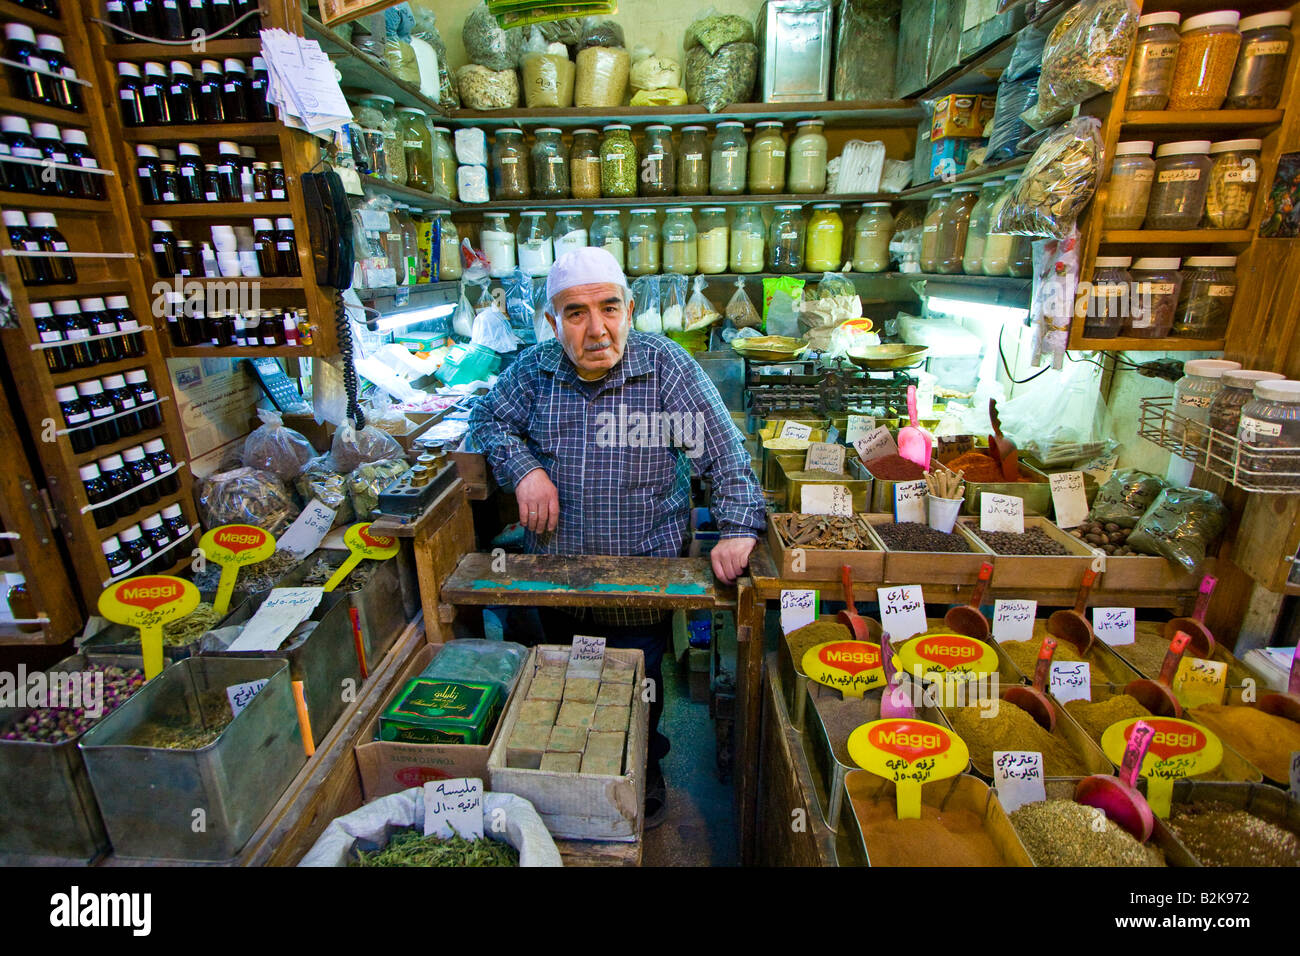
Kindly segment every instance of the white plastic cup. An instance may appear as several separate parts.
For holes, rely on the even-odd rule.
[[[952,533],[957,517],[965,498],[951,499],[942,498],[928,493],[928,523],[931,528],[946,533]]]
[[[217,259],[219,268],[223,277],[240,277],[242,273],[239,256],[235,255],[219,254]]]
[[[240,250],[237,256],[243,275],[247,277],[255,277],[260,275],[256,252],[252,250]]]

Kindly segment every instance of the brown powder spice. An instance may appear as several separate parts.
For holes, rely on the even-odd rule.
[[[1300,866],[1300,835],[1247,811],[1235,808],[1221,801],[1207,801],[1203,803],[1173,805],[1168,824],[1187,848],[1204,866]]]
[[[967,810],[940,810],[922,803],[920,819],[898,820],[894,800],[866,801],[850,795],[872,866],[985,867],[1006,866],[1002,856],[984,828],[982,818]]]
[[[979,707],[944,708],[943,712],[957,734],[967,745],[973,765],[985,776],[992,777],[994,751],[1037,751],[1043,753],[1044,775],[1051,777],[1087,775],[1088,771],[1080,758],[1060,734],[1059,724],[1056,733],[1050,733],[1037,724],[1027,712],[1005,700],[1000,702],[996,716],[988,718],[986,711]]]

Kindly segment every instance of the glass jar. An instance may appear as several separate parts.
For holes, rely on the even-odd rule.
[[[824,123],[820,120],[804,120],[796,123],[797,133],[790,147],[789,168],[787,187],[790,193],[801,194],[825,193],[828,156],[828,143],[823,133]]]
[[[495,278],[501,278],[514,271],[516,259],[515,252],[515,234],[508,229],[506,213],[485,213],[483,226],[480,233],[480,240],[483,252],[489,263],[489,276]]]
[[[935,271],[940,274],[955,274],[961,272],[971,212],[977,200],[978,186],[960,186],[955,188],[951,199],[944,208],[939,225],[938,239],[935,250]]]
[[[520,222],[516,235],[519,266],[527,274],[534,277],[546,276],[554,262],[554,252],[552,235],[545,222],[545,213],[541,211],[526,211],[521,214]]]
[[[1208,339],[1222,338],[1226,332],[1237,285],[1235,256],[1194,256],[1184,260],[1184,278],[1171,335]]]
[[[1167,110],[1218,110],[1224,103],[1242,39],[1238,29],[1239,13],[1231,10],[1221,10],[1187,18],[1181,25],[1179,46]]]
[[[497,131],[491,152],[490,160],[494,200],[515,200],[526,199],[530,197],[529,159],[521,130],[512,128]]]
[[[358,165],[365,165],[364,171],[373,176],[386,179],[388,174],[388,151],[387,140],[384,134],[385,116],[382,108],[384,104],[373,97],[362,97],[353,111],[355,124],[352,128],[362,148],[359,152],[353,151]]]
[[[361,97],[356,121],[362,125],[372,170],[374,174],[398,185],[405,185],[407,178],[403,140],[393,98],[375,94]]]
[[[723,207],[708,207],[701,210],[701,217],[697,237],[697,253],[698,271],[703,274],[720,274],[726,272],[729,259],[728,255],[729,235],[726,212]]]
[[[1179,270],[1180,262],[1179,258],[1140,258],[1133,263],[1131,271],[1136,293],[1124,327],[1124,335],[1141,338],[1165,338],[1172,328],[1183,278]]]
[[[574,131],[569,158],[570,192],[573,198],[586,199],[601,197],[601,165],[599,133],[594,129],[587,128]]]
[[[1208,155],[1211,143],[1204,139],[1163,144],[1155,149],[1155,177],[1151,190],[1144,225],[1147,229],[1184,230],[1198,228],[1205,210],[1205,202],[1212,163]]]
[[[535,140],[531,152],[531,186],[533,197],[550,199],[567,198],[569,194],[569,166],[568,153],[564,145],[559,128],[540,128],[535,131]]]
[[[459,279],[464,271],[461,256],[459,232],[453,221],[449,210],[436,210],[433,215],[435,216],[434,231],[438,244],[438,267],[436,276],[431,274],[429,279],[436,281]]]
[[[766,229],[760,208],[757,204],[744,204],[737,207],[730,229],[730,267],[732,272],[739,274],[751,274],[763,271],[766,234]]]
[[[1300,381],[1280,380],[1267,380],[1256,383],[1252,399],[1242,410],[1237,436],[1242,445],[1239,457],[1240,467],[1247,472],[1251,483],[1257,487],[1275,489],[1300,488],[1300,454],[1275,455],[1267,451],[1257,452],[1252,449],[1300,449]]]
[[[1131,67],[1125,109],[1133,111],[1148,110],[1163,110],[1167,104],[1173,80],[1179,45],[1178,25],[1182,16],[1176,12],[1160,12],[1140,16]]]
[[[805,225],[799,204],[776,205],[769,229],[768,254],[768,271],[785,274],[803,272],[803,258],[805,243]]]
[[[1026,236],[1013,236],[1007,274],[1015,278],[1030,278],[1033,274],[1033,263],[1032,246],[1035,238]]]
[[[763,121],[755,124],[755,134],[749,146],[748,169],[748,189],[750,194],[779,194],[785,190],[787,149],[781,123],[776,121]]]
[[[975,204],[971,210],[966,242],[962,257],[962,271],[969,275],[979,275],[982,271],[984,249],[990,226],[990,215],[992,206],[998,195],[1000,183],[996,180],[991,180],[982,185]]]
[[[624,124],[612,124],[604,127],[604,135],[601,145],[601,185],[603,197],[629,197],[637,195],[637,150],[631,136],[631,127]]]
[[[717,195],[731,195],[744,193],[746,185],[748,146],[744,133],[743,123],[736,121],[725,121],[717,124],[717,131],[712,144],[710,160],[710,193]]]
[[[1208,426],[1212,401],[1223,388],[1223,377],[1225,373],[1240,370],[1240,363],[1226,360],[1204,359],[1187,361],[1184,365],[1184,375],[1174,385],[1174,411],[1179,416]]]
[[[1285,378],[1282,374],[1269,371],[1245,369],[1226,371],[1222,375],[1222,387],[1212,398],[1209,410],[1209,423],[1211,428],[1210,453],[1212,457],[1231,464],[1234,445],[1228,439],[1236,438],[1243,410],[1252,400],[1255,386],[1262,381],[1277,381]]]
[[[400,126],[406,171],[406,185],[418,190],[432,191],[434,179],[433,133],[428,118],[424,111],[417,108],[401,107],[395,111]]]
[[[655,218],[655,210],[648,208],[630,210],[626,237],[627,243],[627,260],[626,273],[631,276],[637,276],[655,274],[660,271],[660,234]]]
[[[556,212],[556,221],[553,233],[554,256],[557,261],[564,253],[588,246],[588,234],[583,222],[583,213],[577,210],[561,210]]]
[[[832,272],[840,270],[843,266],[844,226],[839,212],[840,203],[819,203],[813,205],[813,213],[807,225],[804,256],[805,270],[816,272]]]
[[[1285,9],[1243,18],[1240,22],[1241,44],[1224,104],[1224,109],[1272,109],[1277,106],[1284,86],[1292,36],[1290,31],[1291,13]]]
[[[1145,220],[1154,177],[1155,163],[1150,156],[1155,144],[1151,141],[1125,141],[1116,144],[1114,161],[1111,168],[1103,217],[1103,230],[1131,230],[1141,228]]]
[[[936,267],[940,222],[950,194],[948,190],[939,190],[929,200],[922,224],[922,233],[919,259],[922,273],[935,274]]]
[[[1232,229],[1243,229],[1248,226],[1258,184],[1262,141],[1258,139],[1237,139],[1214,143],[1209,150],[1211,165],[1206,193],[1205,225],[1211,228]]]
[[[439,197],[455,201],[458,197],[457,176],[458,163],[456,159],[450,130],[446,127],[434,126],[432,130],[431,144],[433,157],[432,180],[432,192]]]
[[[669,125],[655,124],[646,127],[639,168],[640,193],[644,196],[663,196],[674,195],[676,188],[676,156]]]
[[[706,195],[709,190],[709,150],[706,127],[698,125],[683,126],[677,158],[677,193],[683,196]]]
[[[1090,338],[1114,338],[1119,334],[1127,314],[1133,278],[1128,270],[1132,262],[1131,257],[1099,257],[1095,259],[1093,277],[1084,300],[1085,313],[1084,336]]]
[[[589,236],[590,246],[603,248],[610,252],[618,262],[621,268],[626,268],[624,234],[618,210],[595,210]]]
[[[667,210],[662,230],[662,267],[664,272],[688,275],[694,275],[698,269],[698,233],[690,207],[677,207]]]

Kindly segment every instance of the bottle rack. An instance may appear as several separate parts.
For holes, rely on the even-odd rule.
[[[0,196],[0,208],[55,212],[78,272],[75,284],[24,286],[6,234],[0,249],[0,264],[12,298],[19,327],[0,334],[17,395],[11,406],[16,417],[21,412],[45,478],[53,530],[44,541],[38,527],[30,533],[40,552],[21,562],[32,597],[49,618],[40,638],[49,643],[66,642],[80,626],[83,612],[92,614],[110,574],[101,547],[104,539],[172,503],[179,503],[188,524],[196,524],[190,473],[182,465],[188,454],[154,314],[153,301],[132,236],[120,228],[129,213],[121,175],[103,175],[104,201],[5,193]],[[31,315],[31,302],[125,294],[144,346],[143,355],[59,373],[50,370]],[[112,146],[118,138],[105,119],[103,78],[97,70],[85,20],[76,16],[78,5],[65,4],[65,19],[54,20],[4,0],[0,0],[0,20],[26,22],[38,31],[61,36],[69,63],[89,85],[81,87],[86,108],[79,113],[28,102],[12,94],[7,71],[0,71],[0,111],[84,130],[100,167],[110,174],[120,169]],[[57,387],[133,369],[143,369],[158,398],[162,425],[83,453],[74,453],[54,392]],[[105,529],[98,529],[78,472],[79,466],[160,437],[178,466],[179,489]],[[189,565],[190,548],[175,548],[170,573]],[[54,575],[55,565],[65,563],[72,573],[61,584]],[[58,563],[59,550],[48,546],[61,537],[67,553]],[[67,595],[80,594],[80,611]],[[13,511],[12,489],[3,496]]]

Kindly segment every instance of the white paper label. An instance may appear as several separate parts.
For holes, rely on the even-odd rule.
[[[1178,405],[1184,407],[1202,409],[1209,409],[1211,402],[1211,398],[1207,396],[1185,395],[1179,396]]]
[[[277,543],[277,550],[283,550],[299,556],[305,556],[316,550],[330,529],[336,514],[335,510],[324,505],[317,499],[313,498],[287,530],[282,534]]]
[[[1109,646],[1131,645],[1135,643],[1135,608],[1108,608],[1094,607],[1092,610],[1094,634]]]
[[[877,588],[883,630],[889,634],[897,647],[897,643],[925,632],[928,627],[921,585]]]
[[[801,514],[852,516],[852,495],[845,486],[837,484],[807,484],[802,487],[801,498]]]
[[[985,492],[981,492],[981,507],[980,530],[994,532],[1024,533],[1024,503],[1022,498]]]
[[[606,639],[602,637],[574,635],[565,677],[576,678],[597,678],[601,676],[606,648]]]
[[[1250,417],[1243,416],[1240,421],[1240,438],[1248,443],[1252,443],[1262,437],[1277,437],[1281,435],[1282,431],[1281,423],[1266,421]]]
[[[894,485],[894,514],[896,522],[906,522],[927,523],[926,509],[928,489],[927,482],[923,480],[900,482]]]
[[[324,592],[321,587],[273,588],[253,616],[245,625],[241,635],[226,649],[232,651],[272,651],[277,649],[296,627],[310,616],[322,599]]]
[[[794,630],[812,623],[817,619],[817,590],[800,590],[782,590],[780,597],[780,619],[783,634],[788,634]]]
[[[846,448],[842,445],[820,442],[814,442],[809,446],[805,459],[805,470],[823,470],[838,474],[843,472]]]
[[[1033,600],[999,600],[994,601],[994,610],[992,622],[992,634],[997,641],[1029,641],[1033,636],[1037,602]]]
[[[424,809],[424,834],[447,839],[458,835],[469,840],[481,839],[484,835],[483,802],[483,784],[481,778],[457,778],[448,780],[426,782],[423,787]]]
[[[805,440],[810,438],[812,427],[792,420],[787,420],[783,422],[780,432],[777,437],[786,438],[801,439]]]
[[[994,751],[993,756],[994,768],[993,781],[999,802],[1007,813],[1011,813],[1025,804],[1046,801],[1042,755],[1038,752],[1008,751]]]
[[[1157,181],[1161,183],[1176,182],[1192,182],[1200,180],[1201,170],[1194,168],[1190,169],[1176,169],[1164,170],[1158,173]]]
[[[1088,662],[1053,661],[1051,665],[1049,691],[1059,702],[1064,703],[1073,700],[1091,701],[1090,680],[1090,666]]]
[[[876,426],[875,418],[870,416],[848,415],[846,444],[855,444],[859,440],[866,437]]]
[[[1089,510],[1084,489],[1084,480],[1082,472],[1072,471],[1049,476],[1055,512],[1055,523],[1062,528],[1074,528],[1086,520]]]
[[[258,692],[269,683],[269,679],[262,679],[228,686],[226,692],[233,716],[238,716]]]
[[[864,437],[852,442],[859,455],[860,460],[865,464],[876,458],[897,454],[897,446],[887,427],[882,426],[871,429]]]

